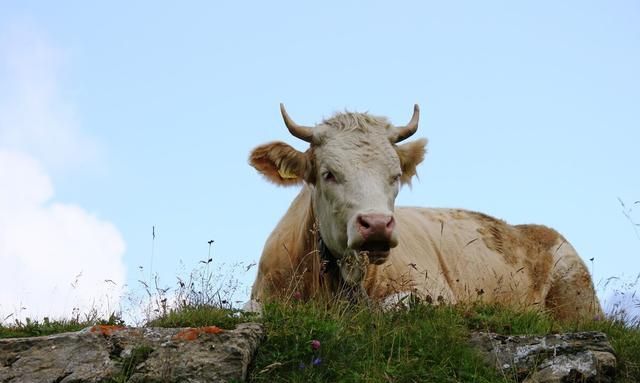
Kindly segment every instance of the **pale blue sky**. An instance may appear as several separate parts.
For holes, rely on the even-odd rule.
[[[514,223],[541,223],[560,230],[594,269],[596,282],[611,276],[634,276],[640,272],[640,240],[623,214],[617,196],[630,204],[640,199],[640,7],[639,1],[596,1],[445,1],[209,2],[110,2],[100,5],[93,2],[8,1],[0,4],[0,43],[3,65],[0,75],[0,104],[11,110],[22,80],[6,61],[15,54],[32,63],[24,75],[32,79],[43,71],[55,77],[53,104],[68,111],[63,120],[72,125],[71,144],[58,145],[59,134],[37,134],[39,138],[6,140],[0,146],[33,155],[52,179],[56,202],[76,205],[119,230],[125,245],[124,260],[128,284],[137,285],[139,265],[151,264],[151,225],[157,228],[153,267],[168,286],[174,283],[181,259],[189,268],[207,256],[207,240],[214,239],[214,262],[257,262],[264,241],[298,190],[278,188],[266,182],[246,163],[250,148],[271,140],[283,140],[301,149],[305,146],[288,135],[279,115],[278,102],[284,102],[295,121],[310,125],[344,108],[384,115],[399,125],[409,120],[414,102],[422,107],[421,125],[416,136],[430,139],[428,156],[419,170],[420,181],[401,191],[396,204],[466,208],[485,212]],[[43,44],[53,49],[54,60],[41,60],[31,45]],[[253,280],[255,269],[238,275],[248,288]],[[0,127],[8,138],[13,127],[10,122]],[[640,221],[640,205],[631,216]]]

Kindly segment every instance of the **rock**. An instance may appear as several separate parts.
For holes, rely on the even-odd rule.
[[[245,381],[247,370],[257,347],[264,336],[263,326],[253,323],[239,324],[235,330],[222,330],[214,326],[198,328],[128,328],[112,326],[95,326],[78,332],[28,338],[0,339],[0,382],[23,383],[65,383],[96,382],[212,382]]]
[[[491,363],[508,376],[516,376],[518,381],[526,383],[604,382],[613,382],[615,377],[616,361],[615,354],[605,334],[598,332],[582,332],[578,333],[555,334],[543,336],[505,336],[492,333],[476,333],[472,335],[471,341]]]

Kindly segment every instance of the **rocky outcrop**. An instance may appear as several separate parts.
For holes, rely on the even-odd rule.
[[[222,330],[215,326],[198,328],[128,328],[112,326],[94,326],[79,332],[40,337],[11,339],[0,339],[0,382],[23,383],[132,382],[217,382],[242,381],[246,378],[247,370],[256,349],[264,335],[263,326],[253,323],[239,324],[235,330]]]
[[[32,338],[0,339],[0,383],[26,383],[141,382],[149,383],[162,382],[215,382],[244,381],[253,356],[265,333],[261,324],[245,323],[232,330],[222,330],[215,326],[196,328],[128,328],[112,326],[94,326],[79,332]],[[471,340],[489,362],[509,377],[515,377],[517,381],[526,383],[593,382],[614,382],[616,358],[605,334],[594,332],[585,332],[539,336],[507,336],[491,333],[473,333]]]
[[[487,360],[507,376],[515,376],[518,381],[528,383],[601,382],[605,383],[614,381],[616,362],[614,351],[609,343],[605,334],[597,332],[582,332],[578,333],[557,334],[542,336],[505,336],[492,333],[475,333],[472,337],[472,343],[483,353]]]

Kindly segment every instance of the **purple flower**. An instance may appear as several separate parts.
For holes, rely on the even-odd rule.
[[[310,342],[312,350],[316,351],[320,349],[321,345],[320,341],[315,339]]]
[[[301,292],[297,291],[293,294],[293,298],[297,300],[301,300],[302,299],[302,295]]]
[[[299,365],[299,369],[301,370],[305,368],[306,367],[304,363],[301,362]]]
[[[317,357],[312,360],[312,364],[313,366],[317,366],[321,364],[322,361],[321,358]]]

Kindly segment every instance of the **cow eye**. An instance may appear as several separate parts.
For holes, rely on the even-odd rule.
[[[392,184],[396,183],[400,181],[401,175],[399,174],[397,175],[396,175],[391,178],[391,182]]]
[[[336,180],[335,176],[332,172],[328,171],[324,171],[326,172],[322,173],[322,176],[325,181],[332,182],[336,182]]]

